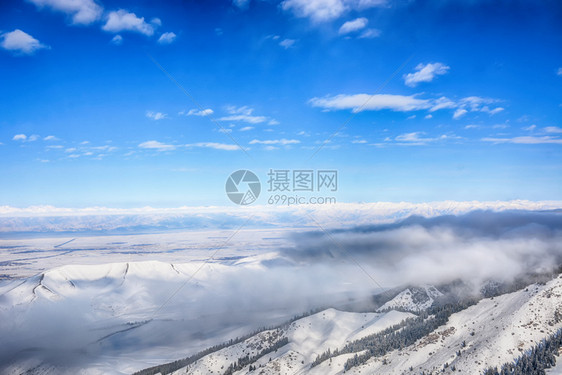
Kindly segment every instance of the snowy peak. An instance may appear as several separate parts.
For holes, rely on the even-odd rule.
[[[380,307],[377,311],[398,310],[415,312],[419,312],[431,307],[436,299],[444,295],[438,289],[431,285],[424,285],[420,287],[410,287],[406,289]]]

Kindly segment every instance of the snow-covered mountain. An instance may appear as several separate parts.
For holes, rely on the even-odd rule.
[[[30,278],[0,282],[0,374],[130,374],[140,370],[142,374],[170,373],[179,374],[310,374],[375,373],[396,374],[457,372],[479,374],[490,366],[498,366],[511,361],[562,328],[562,276],[529,285],[512,293],[498,294],[503,286],[489,284],[485,293],[494,297],[474,299],[467,294],[462,300],[459,286],[443,285],[408,286],[387,295],[368,296],[369,303],[354,303],[336,290],[337,284],[322,285],[323,289],[314,289],[322,298],[300,293],[308,287],[299,279],[286,290],[278,281],[288,274],[266,266],[276,255],[266,254],[227,262],[197,261],[182,264],[151,261],[57,267]],[[334,307],[290,318],[328,300],[329,295]],[[268,295],[264,292],[274,290],[265,275],[277,286],[276,294]],[[192,356],[171,365],[163,365],[187,356]],[[295,300],[307,301],[308,305],[294,304]],[[558,366],[548,371],[552,374],[561,371]],[[293,265],[291,272],[299,272]]]
[[[393,310],[420,312],[432,306],[436,299],[443,296],[443,293],[433,286],[429,285],[424,285],[420,287],[411,287],[407,288],[401,292],[395,297],[380,307],[377,311]]]
[[[213,352],[181,368],[174,370],[173,374],[317,374],[426,374],[449,373],[481,374],[489,367],[498,367],[515,359],[546,338],[562,328],[562,275],[546,283],[533,284],[521,290],[481,300],[449,315],[445,322],[408,345],[380,354],[375,353],[362,364],[349,366],[350,361],[357,355],[369,353],[367,344],[372,337],[395,339],[402,333],[409,335],[409,322],[413,322],[416,314],[389,310],[390,306],[408,307],[418,311],[424,306],[429,307],[430,298],[443,296],[435,287],[423,286],[412,292],[412,288],[408,288],[386,304],[386,312],[372,313],[346,312],[330,309],[299,319],[287,325],[259,333],[240,342]],[[427,296],[425,302],[415,303],[415,292]],[[364,347],[357,345],[357,351],[345,351],[355,343],[363,343]],[[559,365],[549,370],[549,374],[560,373]],[[429,315],[424,318],[429,322],[433,317]],[[149,370],[141,373],[148,374],[157,372]]]

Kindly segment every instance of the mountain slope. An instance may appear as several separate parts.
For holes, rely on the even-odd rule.
[[[381,357],[373,357],[363,365],[350,368],[345,373],[354,374],[377,373],[391,374],[436,373],[459,373],[480,374],[489,366],[499,366],[513,360],[525,351],[562,327],[562,275],[544,284],[535,284],[515,292],[481,300],[476,304],[451,315],[447,323],[403,349],[391,351]],[[274,333],[278,339],[282,337],[288,339],[287,343],[273,352],[260,355],[259,349],[276,342],[266,339],[273,331],[263,332],[239,344],[208,355],[191,365],[173,373],[207,374],[212,373],[227,374],[228,366],[247,356],[247,363],[232,373],[238,374],[343,374],[346,360],[353,358],[354,354],[337,355],[311,368],[311,364],[318,355],[328,349],[340,349],[348,342],[378,332],[414,315],[410,313],[400,313],[392,310],[385,313],[352,313],[329,309],[307,317],[297,320],[284,329],[279,329]],[[399,293],[400,298],[391,301],[411,302],[411,293]],[[561,370],[559,365],[549,372],[555,374]],[[432,290],[433,295],[439,295]]]

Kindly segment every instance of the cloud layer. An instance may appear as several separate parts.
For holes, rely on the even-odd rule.
[[[393,224],[358,227],[354,229],[334,231],[330,234],[320,231],[295,235],[295,248],[284,249],[284,255],[297,262],[315,264],[360,263],[381,285],[391,285],[415,283],[445,283],[459,279],[477,286],[489,280],[502,281],[511,281],[524,274],[535,272],[551,271],[562,263],[562,210],[548,212],[524,211],[508,211],[502,212],[476,211],[458,216],[451,215],[426,218],[415,216]]]

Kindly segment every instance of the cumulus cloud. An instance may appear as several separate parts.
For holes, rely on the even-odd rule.
[[[162,34],[158,40],[158,43],[161,44],[170,44],[175,40],[176,36],[177,35],[173,32],[166,32]]]
[[[146,112],[146,117],[151,119],[154,120],[159,120],[167,118],[167,114],[159,112],[155,112],[150,111]]]
[[[443,96],[438,98],[430,98],[426,99],[421,97],[422,94],[406,95],[380,94],[371,95],[365,94],[340,94],[334,96],[316,97],[309,100],[309,104],[313,106],[322,108],[326,111],[351,109],[354,113],[365,110],[385,110],[385,109],[404,112],[422,110],[427,110],[431,112],[444,109],[454,109],[453,119],[457,119],[470,112],[482,112],[493,115],[504,110],[501,106],[490,110],[489,105],[500,100],[475,96],[467,97],[455,101]]]
[[[345,22],[340,28],[339,30],[339,34],[342,35],[348,34],[363,29],[367,26],[368,22],[367,18],[363,17],[349,21]]]
[[[123,42],[123,37],[121,35],[117,34],[111,39],[111,43],[115,45],[121,45]]]
[[[51,47],[43,44],[36,39],[30,35],[19,29],[15,29],[14,31],[4,33],[0,35],[1,40],[0,47],[4,49],[12,52],[19,55],[32,55],[37,51],[41,49],[47,49]]]
[[[490,137],[482,138],[482,141],[496,143],[502,143],[525,144],[562,144],[562,139],[557,137],[549,136],[517,136],[519,137],[505,138],[498,138]]]
[[[457,103],[454,102],[448,98],[444,96],[434,100],[430,109],[430,113],[441,109],[451,109],[456,107]]]
[[[430,108],[431,104],[430,100],[416,98],[414,95],[410,96],[386,94],[374,94],[376,95],[361,94],[349,95],[342,94],[334,96],[321,98],[312,98],[309,102],[312,106],[322,108],[326,110],[335,110],[350,109],[354,112],[366,110],[377,110],[388,109],[396,111],[410,111]]]
[[[233,0],[232,3],[238,8],[243,9],[247,9],[249,5],[250,1],[251,0]]]
[[[463,108],[459,108],[454,112],[453,117],[454,119],[458,119],[466,114],[468,111]]]
[[[365,29],[359,36],[359,38],[368,39],[379,37],[381,35],[381,31],[377,29]]]
[[[437,76],[446,74],[449,71],[450,67],[442,63],[436,62],[438,63],[418,64],[416,67],[414,73],[409,73],[403,76],[406,85],[411,87],[415,87],[418,83],[423,82],[430,82]]]
[[[118,33],[124,31],[137,32],[149,36],[154,35],[154,27],[146,22],[145,21],[144,17],[137,17],[136,14],[120,8],[119,10],[110,12],[107,17],[106,23],[102,27],[102,29],[109,32]]]
[[[249,142],[251,144],[276,145],[285,145],[296,144],[300,143],[300,141],[295,139],[288,139],[282,138],[284,139],[268,140],[261,140],[255,139]]]
[[[493,109],[490,109],[489,105],[493,104],[498,102],[500,100],[475,96],[472,96],[463,98],[456,102],[454,102],[444,97],[440,98],[441,103],[437,105],[430,110],[436,110],[433,108],[456,108],[456,109],[453,115],[453,119],[457,119],[463,116],[469,112],[479,112],[488,113],[489,115],[493,115],[499,113],[505,109],[501,107],[497,107]]]
[[[37,140],[40,139],[40,136],[36,134],[35,134],[28,136],[24,134],[17,134],[12,137],[12,140],[17,141],[28,142],[32,142]]]
[[[53,135],[49,135],[45,137],[42,139],[45,141],[55,141],[59,140],[58,138]]]
[[[179,115],[194,116],[209,116],[213,114],[214,112],[212,109],[208,108],[206,109],[200,109],[202,110],[196,109],[192,109],[187,112],[183,111],[179,112]]]
[[[360,10],[373,7],[383,6],[388,2],[385,0],[285,0],[280,4],[283,10],[292,12],[295,16],[303,18],[309,18],[316,23],[328,21],[341,17],[342,15],[351,10]]]
[[[176,146],[169,144],[165,144],[158,141],[152,140],[151,141],[147,141],[142,143],[138,145],[139,148],[156,150],[157,151],[169,151],[173,150],[177,147]]]
[[[25,141],[27,140],[27,136],[24,134],[17,134],[13,136],[12,140],[17,141]]]
[[[55,11],[63,12],[64,13],[71,17],[73,24],[82,24],[86,25],[94,22],[100,18],[103,12],[103,7],[98,4],[93,0],[28,0],[39,8],[47,7]]]
[[[265,122],[268,118],[264,116],[257,116],[253,115],[254,109],[247,106],[237,107],[232,106],[228,106],[226,109],[229,114],[228,116],[224,116],[218,119],[221,121],[239,121],[246,122],[252,124],[256,124]]]
[[[287,49],[293,46],[296,42],[296,40],[292,39],[284,39],[278,44],[282,47],[286,49]]]
[[[231,151],[235,151],[240,149],[240,147],[236,145],[231,144],[227,144],[212,142],[198,142],[200,143],[186,144],[185,147],[192,148],[192,147],[207,148],[219,150]]]
[[[483,112],[488,113],[491,115],[493,115],[503,111],[505,109],[502,107],[497,107],[493,109],[491,109],[487,106],[485,106],[481,108],[482,113]]]
[[[562,128],[555,126],[551,126],[543,128],[544,131],[548,133],[562,133]]]
[[[407,133],[399,135],[395,137],[395,140],[399,142],[404,142],[413,145],[421,145],[435,140],[436,139],[432,138],[421,137],[426,133],[422,132],[409,132],[411,133]]]

